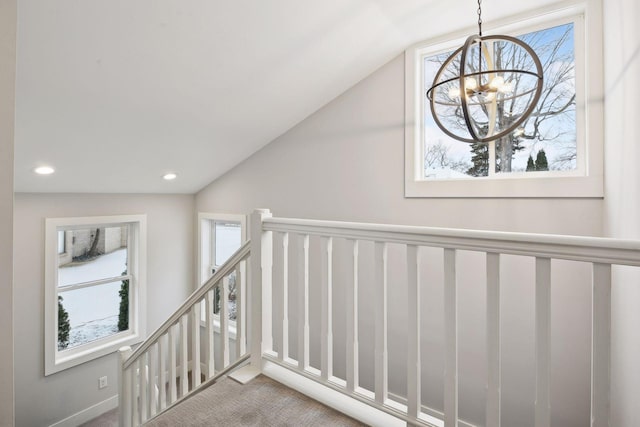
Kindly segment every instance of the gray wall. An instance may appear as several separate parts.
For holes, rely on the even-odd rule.
[[[602,234],[603,201],[597,199],[404,199],[404,56],[399,56],[196,195],[196,208],[201,212],[246,213],[257,207],[268,208],[277,216],[480,229],[598,236]],[[553,286],[552,329],[552,372],[553,424],[565,427],[587,425],[589,417],[589,359],[590,297],[588,269],[565,264],[554,270],[554,279],[563,286]],[[533,282],[521,272],[524,267],[533,271],[533,262],[512,257],[503,265],[503,420],[505,425],[533,426],[534,373],[533,354]],[[484,355],[484,285],[482,261],[476,254],[462,253],[462,262],[468,265],[460,274],[460,409],[462,418],[482,424],[484,417],[485,360]],[[441,253],[427,252],[425,284],[423,354],[423,402],[437,408],[442,406],[442,306],[442,291],[437,269],[441,268]],[[404,317],[406,293],[402,284],[403,264],[401,248],[390,249],[390,390],[403,396],[405,390]],[[371,331],[375,315],[369,293],[371,249],[363,246],[361,272],[361,381],[371,384],[373,338]],[[334,252],[335,310],[340,311],[341,280],[346,269],[341,260],[347,252],[338,245]],[[336,372],[344,371],[343,316],[334,315]],[[319,297],[318,284],[311,282],[311,328],[317,327],[319,314],[314,298]],[[317,269],[318,245],[312,242],[312,269]],[[317,335],[312,334],[312,346],[318,347]],[[295,323],[295,310],[290,316]]]
[[[194,195],[121,195],[63,194],[17,194],[15,204],[15,299],[14,303],[16,331],[15,338],[16,426],[46,426],[59,421],[117,394],[117,356],[111,355],[44,377],[43,325],[44,239],[44,219],[48,217],[62,217],[130,214],[147,214],[148,240],[147,267],[147,332],[151,333],[182,303],[193,289],[194,279],[193,257]],[[98,377],[108,375],[109,387],[98,391]]]
[[[13,167],[15,96],[14,84],[15,80],[16,15],[16,0],[0,0],[0,326],[0,389],[0,427],[12,426],[14,422],[13,336],[12,300],[13,296]]]
[[[640,74],[640,30],[637,19],[640,14],[640,4],[635,0],[604,0],[605,51],[605,119],[605,149],[606,171],[605,226],[606,234],[614,237],[640,239],[640,149],[638,131],[640,88],[637,81]],[[640,336],[637,329],[640,324],[640,274],[619,268],[615,273],[612,291],[612,327],[611,392],[612,426],[636,426],[640,419]]]

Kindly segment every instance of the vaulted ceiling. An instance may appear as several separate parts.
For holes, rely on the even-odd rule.
[[[21,192],[84,192],[193,193],[221,175],[396,56],[413,43],[464,28],[474,30],[477,2],[472,0],[135,0],[18,0],[16,109],[15,190]],[[512,15],[552,1],[485,0],[482,13],[485,21]],[[54,166],[56,174],[37,177],[32,170],[43,163]],[[167,183],[160,176],[169,171],[178,173],[177,179]]]

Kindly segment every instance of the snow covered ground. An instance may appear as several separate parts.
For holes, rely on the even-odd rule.
[[[110,253],[102,255],[91,261],[78,264],[61,266],[58,271],[58,287],[92,281],[119,276],[126,270],[127,252],[127,248],[121,248]]]
[[[101,285],[58,293],[63,298],[62,305],[68,312],[71,329],[69,348],[78,345],[83,344],[116,333],[120,300],[119,291],[122,283],[120,279],[116,279],[116,281]],[[81,283],[113,277],[118,277],[126,270],[127,250],[123,248],[101,256],[91,261],[76,265],[60,267],[58,271],[58,280],[59,286]]]
[[[118,315],[107,318],[88,322],[71,328],[70,332],[68,349],[70,348],[90,342],[117,333],[118,331],[117,325],[118,321]]]

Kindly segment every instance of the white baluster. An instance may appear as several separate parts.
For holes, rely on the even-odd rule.
[[[141,417],[140,404],[141,394],[142,388],[140,364],[140,360],[139,358],[131,364],[132,384],[132,394],[133,398],[132,403],[132,423],[131,421],[132,426],[137,426],[141,424]]]
[[[150,417],[154,417],[157,412],[158,390],[156,384],[156,361],[154,355],[157,354],[157,349],[156,344],[152,344],[149,348],[148,353],[148,371],[149,379],[148,377],[149,398],[150,396],[149,405],[149,409]]]
[[[347,391],[352,392],[359,387],[359,368],[358,329],[358,270],[359,244],[357,240],[351,240],[352,248],[352,271],[351,280],[347,280],[346,289],[346,306],[347,316],[346,320],[347,344],[346,353],[347,359],[346,363],[347,369]]]
[[[289,325],[288,314],[289,270],[289,233],[282,233],[283,262],[282,301],[281,330],[279,359],[283,361],[287,359],[289,355]]]
[[[206,326],[206,334],[207,346],[206,350],[207,370],[207,378],[212,378],[215,374],[215,344],[214,309],[214,291],[212,289],[206,293],[205,302],[205,310],[206,314],[205,318]]]
[[[300,259],[298,263],[299,277],[298,287],[299,303],[298,354],[298,366],[299,370],[305,370],[309,365],[309,235],[300,235],[301,244],[299,252]]]
[[[236,270],[236,358],[239,358],[246,353],[245,330],[245,308],[246,290],[244,260],[237,266]]]
[[[168,338],[166,334],[165,334],[160,337],[158,341],[159,361],[159,405],[160,411],[163,411],[166,407],[167,391],[167,369],[166,371],[167,351],[168,351],[166,343]]]
[[[262,220],[271,217],[271,213],[264,209],[256,209],[252,215],[251,220],[251,294],[251,313],[252,317],[251,344],[251,364],[260,371],[262,364],[262,353],[267,349],[272,350],[271,313],[271,299],[272,233],[263,231]]]
[[[321,325],[321,377],[326,381],[333,376],[333,346],[332,323],[332,263],[333,241],[332,237],[322,237],[321,264]]]
[[[176,354],[177,344],[176,333],[177,335],[176,325],[172,325],[169,329],[169,346],[168,350],[169,360],[169,370],[168,368],[169,375],[169,379],[170,403],[173,404],[177,399],[177,361]]]
[[[148,369],[148,352],[144,352],[140,357],[140,404],[141,422],[144,423],[148,419],[149,407],[148,400],[149,392]]]
[[[375,401],[379,404],[384,404],[388,396],[388,358],[387,319],[388,315],[387,298],[387,243],[383,242],[375,242],[374,249],[374,276],[375,320],[375,348],[374,361],[375,375]]]
[[[187,395],[189,390],[188,377],[188,315],[186,314],[180,318],[179,326],[180,325],[180,373],[180,389],[181,391],[180,396],[183,397]]]
[[[407,299],[408,303],[407,318],[407,337],[408,341],[407,345],[407,384],[408,416],[413,419],[417,419],[421,411],[421,387],[420,328],[421,319],[420,276],[420,263],[419,254],[420,248],[414,245],[407,245],[406,249],[407,253],[407,282],[408,286]]]
[[[225,368],[229,365],[229,318],[228,303],[229,281],[229,277],[227,276],[222,279],[222,285],[219,289],[220,299],[220,311],[219,315],[220,323],[221,350],[222,354],[222,367]]]
[[[458,359],[457,344],[458,340],[457,319],[457,289],[456,266],[456,251],[453,249],[444,249],[444,305],[445,327],[445,374],[444,397],[444,422],[446,427],[453,427],[458,426]]]
[[[536,258],[536,290],[535,309],[536,313],[535,324],[536,372],[535,426],[536,427],[550,427],[550,332],[551,284],[551,263],[549,258]]]
[[[611,332],[611,264],[593,264],[592,295],[592,339],[591,362],[591,427],[608,427],[610,422],[610,354]]]
[[[129,379],[131,386],[129,390],[130,396],[132,396],[129,406],[132,409],[128,415],[129,420],[128,424],[125,420],[124,426],[136,426],[139,424],[138,403],[138,382],[136,369],[139,363],[135,362],[130,365],[127,375]]]
[[[501,402],[500,391],[501,380],[500,355],[500,282],[500,255],[495,253],[486,253],[487,279],[486,303],[487,329],[487,372],[488,376],[487,383],[486,426],[491,427],[500,427]]]
[[[201,306],[199,301],[193,305],[191,312],[192,319],[191,324],[192,364],[192,389],[198,388],[201,383],[200,347],[201,343],[200,340]]]
[[[119,349],[118,381],[119,389],[119,426],[127,427],[131,425],[132,400],[136,395],[131,393],[132,383],[131,372],[133,371],[133,367],[129,367],[127,370],[123,370],[123,365],[132,353],[131,347],[126,346]]]

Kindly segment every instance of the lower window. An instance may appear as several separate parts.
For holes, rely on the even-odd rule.
[[[146,244],[146,216],[142,215],[122,216],[46,219],[45,296],[45,374],[48,375],[113,352],[122,346],[133,344],[142,340],[145,332],[144,321],[146,264],[145,260]]]

